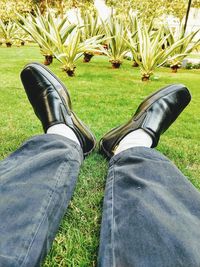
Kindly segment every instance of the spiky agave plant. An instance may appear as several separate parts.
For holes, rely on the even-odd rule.
[[[29,14],[29,16],[25,17],[24,17],[19,14],[18,13],[19,20],[18,25],[30,35],[35,42],[39,45],[42,56],[43,54],[45,58],[44,65],[48,65],[52,63],[53,57],[54,45],[51,39],[52,38],[49,38],[44,34],[43,29],[49,31],[49,29],[48,16],[43,16],[38,8],[35,12],[35,15]]]
[[[84,25],[85,26],[81,28],[81,41],[83,42],[86,40],[96,36],[99,36],[100,40],[103,36],[103,28],[97,13],[91,13],[91,11],[87,10],[83,13],[82,14],[82,22],[80,22],[80,25]],[[85,51],[84,54],[83,62],[88,63],[94,55],[94,52]]]
[[[160,28],[160,29],[157,33],[152,36],[148,31],[147,27],[143,25],[143,28],[138,27],[138,38],[139,52],[141,60],[139,60],[138,53],[137,49],[135,47],[136,45],[130,33],[128,33],[129,39],[128,43],[136,61],[140,67],[141,71],[142,77],[141,76],[142,81],[148,81],[153,73],[155,69],[163,65],[169,58],[172,60],[174,59],[182,56],[183,55],[179,54],[171,56],[176,49],[177,49],[183,44],[184,40],[180,40],[175,43],[171,46],[164,49],[162,48],[164,43],[165,43],[168,36],[163,37],[162,33],[164,29]]]
[[[57,51],[56,43],[64,43],[67,37],[72,31],[76,26],[75,24],[69,24],[67,17],[62,19],[53,17],[48,9],[46,15],[42,15],[38,7],[34,16],[31,14],[26,18],[18,14],[20,20],[18,23],[21,27],[23,29],[32,37],[35,42],[39,45],[41,53],[45,58],[44,65],[48,65],[52,63],[54,55]]]
[[[181,66],[183,59],[189,54],[197,48],[200,43],[200,41],[198,38],[195,42],[193,38],[197,35],[200,30],[200,29],[197,30],[186,35],[185,32],[184,27],[184,23],[182,22],[178,28],[174,31],[167,25],[164,26],[164,31],[165,35],[168,35],[168,37],[164,45],[167,46],[171,46],[178,41],[184,40],[185,41],[181,43],[183,44],[177,48],[173,53],[174,57],[177,54],[183,54],[181,55],[183,56],[172,59],[169,60],[170,66],[172,70],[172,72],[176,73]]]
[[[27,32],[25,32],[22,28],[17,25],[16,35],[16,39],[14,43],[15,44],[18,46],[24,46],[26,42],[34,41],[32,39]]]
[[[140,56],[139,54],[139,50],[138,33],[137,35],[139,21],[137,15],[133,13],[133,12],[131,9],[128,15],[128,27],[129,35],[132,35],[132,38],[131,39],[134,44],[135,42],[135,51],[138,51],[138,57]],[[135,59],[134,58],[133,54],[132,57],[133,61],[132,65],[133,67],[137,67],[139,66]],[[137,59],[140,60],[140,58]]]
[[[16,34],[17,28],[15,22],[14,22],[10,20],[9,21],[5,23],[0,19],[0,36],[1,42],[6,44],[7,47],[11,47],[17,36],[17,32]]]
[[[121,18],[115,18],[112,14],[109,19],[105,22],[102,22],[106,35],[107,38],[109,38],[107,42],[108,44],[108,49],[102,49],[103,53],[109,57],[113,68],[119,68],[121,65],[123,61],[125,55],[127,54],[128,50],[127,42],[125,40],[127,37],[127,26]]]
[[[145,26],[150,37],[150,39],[154,39],[154,37],[157,33],[158,29],[157,30],[154,26],[154,19],[152,19],[147,23],[142,22],[138,17],[136,13],[131,10],[130,10],[128,18],[129,18],[129,24],[128,22],[129,28],[128,26],[129,35],[133,35],[131,37],[132,43],[135,43],[135,52],[138,52],[137,53],[137,61],[134,58],[135,55],[136,57],[136,53],[133,56],[132,54],[133,62],[132,67],[137,67],[139,66],[137,62],[139,60],[140,62],[141,60],[139,48],[138,30],[139,28],[141,29]]]
[[[97,52],[100,47],[100,42],[103,40],[98,36],[93,37],[84,41],[81,41],[81,31],[79,27],[76,27],[67,38],[63,46],[61,43],[57,45],[58,50],[57,48],[56,58],[63,64],[62,69],[71,77],[75,75],[75,69],[76,67],[75,62],[83,55],[85,51],[93,52]]]

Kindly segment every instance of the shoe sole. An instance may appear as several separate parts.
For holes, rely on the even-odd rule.
[[[107,152],[107,150],[105,150],[103,144],[102,145],[103,140],[102,138],[99,142],[99,150],[100,154],[101,154],[105,156],[109,159],[113,156],[111,153]]]
[[[84,124],[77,116],[73,111],[71,111],[72,115],[72,120],[75,124],[75,121],[79,121],[77,122],[82,125],[89,133],[90,131],[91,138],[92,136],[93,142],[94,144],[92,149],[89,151],[84,153],[84,156],[87,156],[92,153],[92,152],[96,147],[97,143],[96,139],[93,134],[87,126],[87,125]]]

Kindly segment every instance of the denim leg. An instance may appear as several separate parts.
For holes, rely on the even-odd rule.
[[[46,255],[51,246],[61,219],[63,217],[72,195],[83,158],[81,148],[72,141],[64,137],[53,134],[48,134],[37,136],[29,140],[20,148],[0,163],[0,216],[1,220],[0,227],[0,267],[38,267]]]
[[[200,193],[183,175],[172,162],[155,150],[142,147],[135,147],[122,152],[112,158],[110,164],[105,193],[102,223],[98,267],[104,267],[200,267]]]

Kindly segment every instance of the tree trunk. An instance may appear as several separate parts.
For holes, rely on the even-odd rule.
[[[45,12],[47,8],[47,7],[46,3],[47,4],[46,0],[41,0],[39,4],[39,8],[42,15],[44,15]]]
[[[53,56],[51,55],[46,55],[45,58],[44,65],[50,65],[53,61]]]
[[[117,61],[114,60],[109,61],[111,62],[112,66],[113,69],[117,69],[120,68],[120,67],[122,63],[123,62],[119,61],[115,60]]]
[[[75,69],[73,70],[66,70],[67,75],[70,77],[74,77],[75,75]]]
[[[149,81],[150,79],[150,75],[143,75],[141,78],[142,81]]]
[[[62,20],[64,17],[64,2],[61,0],[60,5],[60,14]]]
[[[191,7],[192,1],[193,0],[189,0],[188,3],[188,5],[186,15],[184,27],[184,36],[186,31],[188,19]]]
[[[11,47],[12,45],[12,43],[8,42],[6,44],[7,47]]]
[[[67,73],[68,76],[71,77],[75,76],[75,72],[76,66],[72,65],[70,66],[64,65],[63,64],[62,69],[65,73]]]
[[[133,61],[132,67],[138,67],[139,66],[137,62],[135,61]]]
[[[91,58],[95,55],[88,53],[84,53],[84,57],[83,62],[87,63],[91,61]]]
[[[77,8],[77,0],[72,0],[72,7]]]
[[[173,66],[172,68],[171,66],[172,72],[173,73],[177,73],[178,69],[178,66]]]
[[[121,63],[112,63],[112,68],[115,69],[119,69],[121,65]]]

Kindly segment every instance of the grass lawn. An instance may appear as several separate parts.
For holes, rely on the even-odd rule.
[[[98,56],[93,58],[90,64],[78,62],[76,72],[76,77],[72,78],[67,77],[65,73],[61,72],[59,63],[55,61],[51,68],[63,81],[69,89],[73,104],[74,110],[78,115],[91,129],[95,134],[98,140],[105,132],[129,119],[132,114],[143,99],[155,90],[172,83],[184,83],[190,90],[193,98],[191,103],[179,118],[161,138],[158,149],[173,161],[196,187],[200,190],[200,143],[199,139],[200,119],[200,70],[181,70],[176,74],[172,74],[168,68],[160,69],[154,74],[159,78],[146,83],[140,81],[139,69],[132,68],[130,61],[125,61],[120,70],[112,70],[107,58]],[[74,197],[62,222],[52,248],[44,264],[45,267],[56,267],[77,266],[82,267],[95,266],[97,258],[103,197],[108,162],[100,155],[97,150],[85,160],[82,167]],[[0,48],[0,115],[0,158],[2,159],[19,147],[21,143],[31,136],[42,133],[42,128],[38,120],[35,116],[23,90],[19,77],[20,72],[25,64],[34,61],[43,62],[38,47]]]

